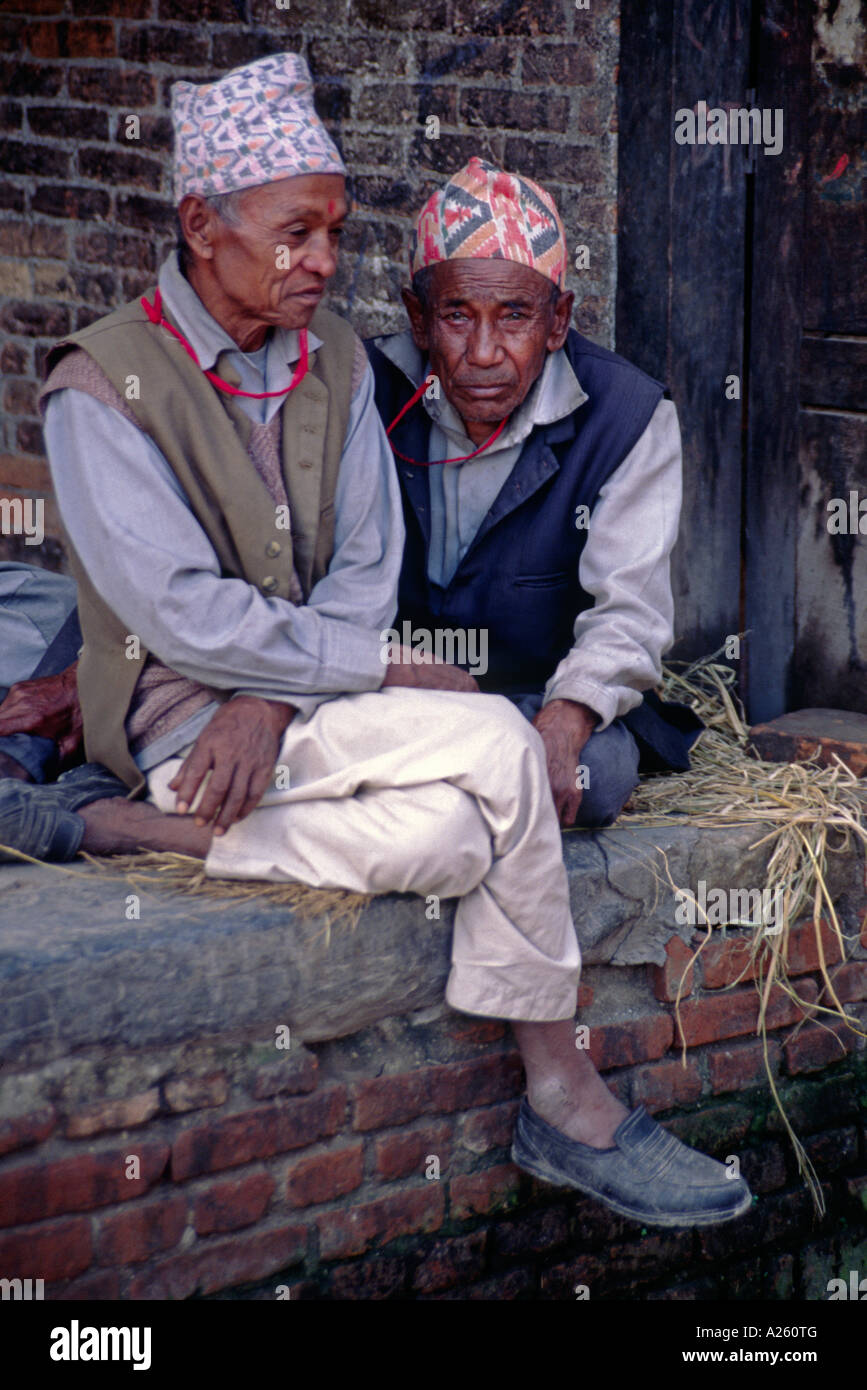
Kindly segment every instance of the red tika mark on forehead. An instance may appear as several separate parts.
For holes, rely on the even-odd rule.
[[[335,211],[336,205],[335,201],[333,199],[329,200],[328,207],[328,211],[329,215],[333,215]]]

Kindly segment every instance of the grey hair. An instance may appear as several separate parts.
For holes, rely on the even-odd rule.
[[[243,189],[206,197],[202,200],[216,212],[217,216],[228,226],[236,227],[241,224],[240,201],[247,190]],[[189,265],[192,253],[185,237],[179,216],[176,211],[176,232],[177,248],[182,267],[186,269]]]
[[[427,313],[430,304],[432,279],[435,269],[435,264],[431,264],[418,270],[412,278],[411,286],[412,292],[419,301],[423,312]],[[553,308],[558,301],[562,292],[557,284],[552,281],[549,305]]]

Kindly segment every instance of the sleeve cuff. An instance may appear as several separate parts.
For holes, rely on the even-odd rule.
[[[558,679],[554,678],[546,685],[543,700],[543,706],[557,699],[569,700],[587,705],[601,717],[593,732],[601,732],[616,719],[639,705],[643,697],[641,692],[621,687],[615,688],[602,685],[586,676],[569,678],[565,676]]]

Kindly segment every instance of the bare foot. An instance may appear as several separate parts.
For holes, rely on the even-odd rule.
[[[555,1080],[528,1093],[529,1102],[533,1109],[554,1128],[571,1138],[589,1146],[602,1149],[612,1147],[614,1133],[630,1111],[613,1095],[599,1078],[603,1093],[583,1094],[577,1104],[575,1096]]]
[[[30,782],[34,780],[29,773],[19,762],[2,752],[0,752],[0,779],[9,778]]]
[[[171,851],[205,859],[210,846],[213,832],[209,826],[197,827],[192,816],[164,814],[149,802],[129,801],[119,797],[91,802],[78,811],[86,826],[81,848],[89,853],[107,855],[137,852],[141,850]]]
[[[529,1105],[550,1125],[574,1140],[596,1148],[611,1148],[614,1134],[629,1112],[609,1089],[596,1069],[586,1050],[576,1047],[573,1021],[532,1022],[512,1020],[512,1025],[525,1067]]]

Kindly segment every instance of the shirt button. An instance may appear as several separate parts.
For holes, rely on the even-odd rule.
[[[298,462],[301,468],[313,468],[313,461],[309,459],[302,459]]]
[[[265,546],[265,555],[270,558],[274,558],[280,555],[282,547],[276,540],[272,540]]]
[[[277,589],[278,585],[278,580],[272,576],[266,576],[261,583],[261,588],[264,592],[271,593]]]

